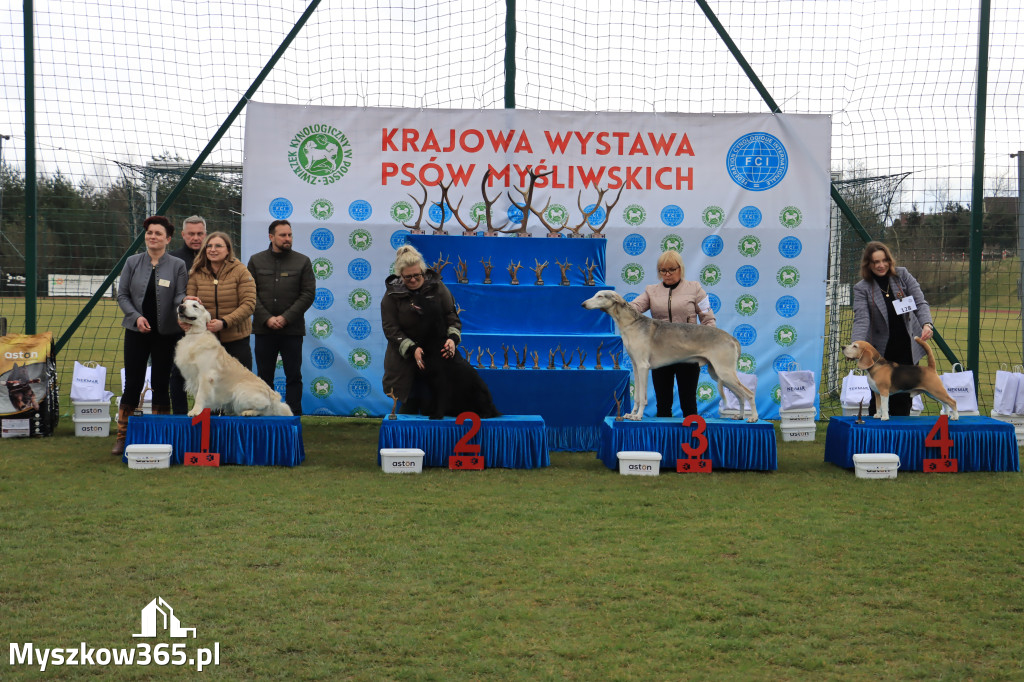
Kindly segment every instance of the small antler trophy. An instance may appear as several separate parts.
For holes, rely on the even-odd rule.
[[[560,263],[556,258],[556,264],[560,269],[561,273],[561,277],[560,286],[569,286],[570,282],[567,275],[567,272],[572,265],[567,259],[565,263]]]
[[[463,284],[468,283],[468,264],[461,259],[461,256],[458,257],[458,262],[455,268],[455,272],[458,282]]]
[[[394,393],[393,389],[390,389],[386,395],[392,398],[393,402],[393,406],[391,412],[388,416],[388,420],[392,420],[396,419],[397,402],[398,402],[397,398]]]
[[[486,284],[492,284],[491,273],[493,266],[489,257],[486,261],[482,259],[480,261],[484,268],[485,275],[483,283]]]
[[[539,262],[539,260],[535,258],[535,267],[530,269],[535,273],[536,277],[535,285],[544,285],[544,282],[542,278],[541,274],[544,268],[548,266],[548,261],[545,261],[543,264]]]
[[[594,369],[600,370],[603,369],[601,362],[601,350],[603,346],[604,341],[601,341],[598,345],[596,349],[595,365]]]
[[[518,271],[523,267],[521,263],[510,262],[508,269],[511,279],[510,284],[514,285],[518,285],[519,283],[517,276]]]

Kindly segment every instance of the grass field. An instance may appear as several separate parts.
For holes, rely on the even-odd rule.
[[[240,467],[133,471],[107,453],[113,438],[74,438],[65,419],[55,437],[3,442],[0,457],[0,628],[6,641],[46,647],[134,647],[142,608],[158,595],[171,604],[184,626],[198,629],[188,648],[220,646],[220,664],[202,673],[212,679],[251,680],[1011,680],[1024,679],[1024,597],[1020,585],[1020,554],[1024,541],[1024,480],[1018,473],[941,475],[901,472],[896,480],[865,480],[823,462],[824,423],[815,443],[780,443],[778,472],[718,472],[708,476],[621,477],[588,453],[552,453],[552,466],[541,470],[427,471],[417,476],[385,475],[376,467],[377,420],[304,417],[307,462],[295,469]],[[198,675],[173,666],[35,669],[4,664],[2,679],[190,679]]]

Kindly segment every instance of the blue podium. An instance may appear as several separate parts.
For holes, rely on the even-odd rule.
[[[480,445],[480,455],[484,457],[486,468],[509,468],[528,469],[550,466],[550,461],[543,418],[534,415],[522,416],[513,415],[481,420],[479,432],[467,442]],[[471,422],[458,423],[454,417],[434,421],[422,415],[397,415],[395,419],[383,419],[379,434],[379,448],[416,448],[424,451],[423,466],[447,467],[449,458],[459,441],[471,430]],[[381,459],[378,452],[378,466]]]
[[[853,455],[859,453],[894,453],[900,457],[900,470],[923,471],[923,459],[941,458],[941,451],[935,448],[927,448],[924,442],[939,417],[891,417],[887,422],[867,416],[862,424],[856,424],[856,416],[831,417],[827,428],[824,460],[844,468],[854,468]],[[1019,471],[1019,453],[1013,425],[984,416],[963,416],[958,421],[948,421],[948,434],[954,444],[949,453],[950,457],[957,459],[959,471]]]
[[[210,431],[209,452],[219,452],[221,464],[284,466],[293,467],[302,463],[305,457],[300,417],[226,417],[216,416],[210,418]],[[201,425],[192,425],[192,418],[184,415],[144,415],[130,417],[126,438],[126,446],[137,444],[172,444],[172,464],[182,464],[184,452],[199,452],[201,448]]]
[[[678,418],[646,418],[642,421],[616,420],[610,416],[603,420],[600,449],[597,455],[609,469],[618,469],[618,451],[642,451],[659,452],[662,456],[661,467],[675,469],[677,459],[686,458],[681,447],[684,442],[696,446],[696,441],[691,438],[695,426],[684,427]],[[777,452],[774,425],[763,420],[753,424],[743,421],[713,418],[706,420],[707,451],[704,456],[712,461],[712,469],[754,470],[773,471],[777,469]]]

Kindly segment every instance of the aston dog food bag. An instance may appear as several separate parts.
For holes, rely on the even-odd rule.
[[[16,334],[0,337],[0,432],[5,437],[50,436],[58,422],[59,412],[55,354],[51,332],[33,335]]]

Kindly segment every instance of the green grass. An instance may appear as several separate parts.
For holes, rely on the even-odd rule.
[[[38,646],[134,647],[141,607],[160,594],[187,626],[199,629],[189,648],[221,644],[221,666],[205,671],[211,678],[243,680],[635,680],[714,679],[733,680],[1024,679],[1024,605],[1019,576],[1024,484],[1019,473],[930,475],[902,472],[895,481],[864,480],[823,462],[824,422],[815,443],[779,443],[779,471],[621,477],[587,453],[553,453],[549,469],[464,472],[430,469],[417,476],[383,475],[376,464],[377,420],[305,417],[306,463],[294,469],[237,467],[133,471],[107,453],[112,439],[73,438],[66,420],[52,438],[3,442],[0,457],[0,628],[7,642],[33,642]],[[191,678],[182,668],[63,668],[40,675],[7,666],[2,677],[144,679]]]

